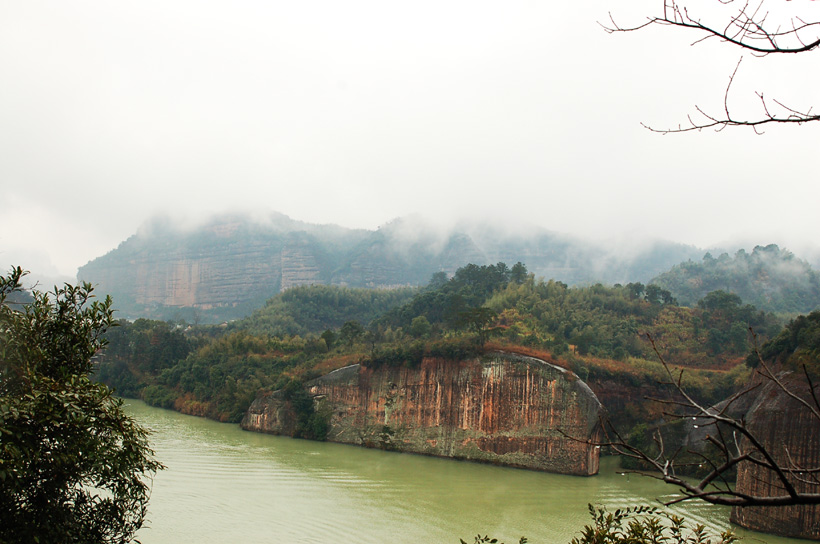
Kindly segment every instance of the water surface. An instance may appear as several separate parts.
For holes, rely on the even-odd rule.
[[[471,543],[476,532],[488,533],[513,544],[524,534],[532,544],[567,544],[590,519],[586,508],[589,502],[614,509],[635,504],[657,504],[656,498],[668,497],[675,489],[646,477],[617,475],[614,459],[603,459],[601,473],[593,477],[565,476],[415,455],[386,452],[336,444],[314,442],[242,431],[237,425],[219,423],[148,406],[138,401],[126,400],[128,411],[154,433],[151,439],[159,460],[168,467],[155,477],[149,511],[149,525],[137,534],[143,544],[212,543],[410,543],[458,543],[460,537]],[[678,508],[688,519],[718,529],[728,528],[728,509],[694,502]],[[744,541],[789,544],[805,542],[746,532]]]

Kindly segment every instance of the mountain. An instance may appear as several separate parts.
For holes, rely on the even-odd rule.
[[[724,253],[715,258],[708,252],[699,262],[689,261],[680,264],[653,279],[654,283],[668,290],[683,304],[691,306],[711,291],[722,290],[736,294],[746,303],[751,304],[762,310],[780,313],[807,313],[820,307],[820,276],[809,263],[796,257],[787,250],[772,244],[765,246],[756,246],[750,254],[741,248],[732,256]]]
[[[122,318],[144,317],[214,322],[245,316],[278,292],[300,285],[323,284],[377,288],[424,285],[436,271],[451,274],[467,263],[524,262],[533,274],[571,284],[610,283],[646,280],[678,263],[702,254],[692,246],[656,241],[626,250],[624,246],[590,242],[535,227],[514,232],[488,223],[459,224],[445,232],[416,217],[399,218],[373,231],[349,229],[333,225],[316,225],[297,221],[275,212],[261,219],[239,214],[216,216],[196,228],[181,228],[168,218],[153,218],[115,249],[80,268],[77,279],[94,283],[101,294],[111,294]]]

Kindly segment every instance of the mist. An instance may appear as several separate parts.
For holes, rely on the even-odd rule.
[[[417,213],[442,229],[464,222],[496,222],[517,233],[532,228],[600,241],[624,252],[658,238],[709,249],[736,240],[752,240],[746,247],[775,242],[800,254],[818,254],[814,155],[818,129],[813,126],[769,129],[763,137],[748,131],[704,132],[664,137],[648,132],[640,123],[663,127],[683,123],[695,105],[720,112],[727,79],[739,60],[736,52],[715,41],[691,47],[692,37],[665,29],[610,36],[598,25],[612,10],[621,22],[640,21],[657,7],[655,2],[565,4],[465,2],[388,5],[371,1],[286,3],[175,0],[124,5],[92,0],[77,5],[54,2],[5,3],[0,10],[0,68],[6,76],[0,92],[0,185],[0,265],[19,264],[40,273],[74,276],[78,267],[116,247],[158,213],[195,226],[214,214],[251,210],[262,217],[274,210],[302,222],[372,230]],[[755,91],[764,91],[796,107],[811,103],[820,75],[797,59],[745,59],[732,93],[738,108],[754,108]]]

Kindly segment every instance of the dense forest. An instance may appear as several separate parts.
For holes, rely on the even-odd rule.
[[[748,364],[753,367],[758,365],[761,358],[765,361],[781,365],[787,369],[800,371],[805,369],[815,375],[820,373],[820,311],[816,311],[806,315],[802,315],[789,322],[784,329],[761,348],[758,353],[751,353],[747,360]]]
[[[820,277],[807,262],[796,257],[789,251],[773,244],[766,246],[756,246],[750,254],[741,249],[731,256],[724,252],[716,258],[707,253],[700,262],[689,261],[679,264],[651,281],[668,290],[684,305],[694,305],[712,291],[721,290],[736,294],[745,302],[767,311],[786,314],[808,313],[820,307]]]
[[[283,336],[305,335],[312,333],[320,333],[328,329],[339,329],[346,321],[356,321],[362,323],[368,323],[395,307],[401,305],[412,297],[416,290],[411,288],[383,289],[360,289],[319,285],[292,288],[268,300],[263,308],[257,310],[247,319],[230,324],[229,330],[242,330],[254,335]]]
[[[122,321],[108,333],[109,348],[100,357],[97,376],[125,396],[141,398],[150,404],[225,421],[238,421],[261,390],[288,388],[351,363],[415,365],[424,357],[455,358],[480,354],[483,350],[502,349],[540,357],[575,371],[598,392],[616,391],[610,400],[615,421],[628,428],[657,415],[657,410],[641,400],[648,390],[657,390],[665,377],[647,335],[675,366],[687,369],[687,384],[702,399],[717,401],[747,380],[750,326],[761,342],[778,334],[781,324],[775,316],[745,304],[737,295],[721,291],[711,292],[692,307],[679,306],[671,292],[655,284],[572,287],[557,281],[536,279],[522,262],[510,267],[500,262],[494,265],[466,265],[450,276],[436,272],[426,286],[420,289],[374,290],[317,285],[294,288],[271,298],[264,307],[245,319],[222,325],[191,325],[151,320]]]

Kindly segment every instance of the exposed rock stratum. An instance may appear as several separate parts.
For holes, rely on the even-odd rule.
[[[417,368],[386,366],[373,369],[354,364],[307,383],[306,388],[317,407],[331,412],[329,441],[438,456],[478,461],[567,474],[592,475],[598,472],[599,448],[594,445],[598,436],[601,405],[594,393],[570,371],[538,359],[501,352],[495,352],[481,357],[458,361],[426,357]],[[247,430],[290,435],[295,429],[296,417],[292,407],[280,391],[259,396],[251,405],[241,425]]]
[[[535,275],[573,283],[642,281],[698,253],[693,247],[659,242],[626,259],[613,249],[535,228],[525,234],[504,234],[485,226],[479,229],[464,226],[446,233],[415,219],[397,219],[374,231],[304,223],[274,212],[261,219],[239,214],[216,216],[195,228],[181,228],[168,218],[155,218],[113,250],[79,268],[77,280],[93,282],[99,295],[111,295],[121,318],[200,319],[211,323],[245,317],[275,294],[292,287],[315,284],[370,288],[425,285],[436,271],[451,274],[468,263],[479,264],[524,262]]]
[[[820,467],[820,422],[809,409],[787,394],[775,382],[767,381],[745,417],[748,427],[758,438],[782,467]],[[741,526],[763,532],[792,537],[820,540],[820,506],[796,505],[792,506],[732,508],[731,521]],[[758,465],[744,463],[738,470],[736,489],[739,493],[761,496],[777,496],[786,494],[783,485],[772,471]],[[780,377],[790,391],[812,404],[812,398],[807,381],[802,376],[784,375]],[[788,477],[798,491],[809,493],[820,493],[820,485],[810,482],[816,478],[810,474]]]

